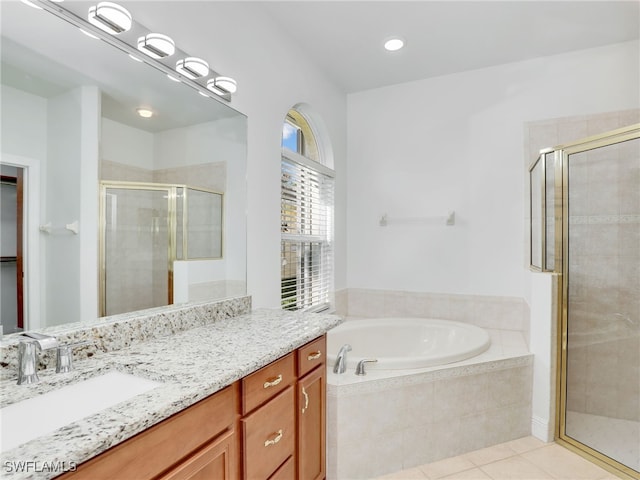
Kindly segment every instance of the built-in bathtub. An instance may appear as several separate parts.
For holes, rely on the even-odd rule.
[[[383,319],[350,319],[327,333],[327,398],[328,480],[371,478],[529,435],[531,431],[531,407],[533,356],[529,353],[521,332],[516,330],[481,329],[471,324],[428,319],[387,318]],[[353,347],[348,353],[347,371],[343,374],[333,374],[333,364],[337,352],[346,342]],[[355,375],[355,364],[362,358],[377,358],[377,363],[367,364],[365,376]]]
[[[490,346],[491,340],[487,331],[474,325],[446,320],[414,318],[375,318],[344,323],[331,331],[328,337],[328,360],[332,365],[340,347],[346,344],[352,346],[347,356],[347,369],[353,369],[361,359],[374,359],[377,361],[368,365],[366,369],[377,370],[391,370],[421,368],[446,364],[465,360],[485,352]]]

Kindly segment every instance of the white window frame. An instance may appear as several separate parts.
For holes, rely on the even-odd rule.
[[[281,277],[281,305],[283,309],[302,311],[321,311],[329,309],[333,303],[334,285],[333,247],[334,183],[335,174],[333,170],[294,151],[282,148],[282,163],[287,163],[290,168],[300,167],[299,172],[307,171],[323,179],[323,188],[327,188],[326,195],[301,197],[296,213],[303,212],[302,204],[312,204],[310,208],[316,212],[321,211],[321,225],[314,224],[314,228],[319,227],[320,231],[314,234],[286,231],[283,224],[281,231],[282,261],[286,262],[286,250],[294,244],[298,250],[304,252],[303,256],[297,258],[295,282],[291,283],[291,278]],[[311,259],[311,254],[314,250],[318,256],[315,263]],[[282,206],[285,206],[285,196],[281,195]],[[303,221],[298,214],[296,225]],[[284,214],[284,208],[281,212],[281,219]],[[295,292],[291,291],[295,285]]]

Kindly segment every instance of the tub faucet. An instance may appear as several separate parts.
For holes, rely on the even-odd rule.
[[[351,351],[352,349],[351,345],[345,343],[340,349],[337,355],[334,365],[333,372],[337,374],[343,374],[346,370],[347,352]]]
[[[375,359],[363,359],[358,362],[355,373],[357,375],[362,376],[366,375],[365,366],[366,363],[375,363],[379,360]]]

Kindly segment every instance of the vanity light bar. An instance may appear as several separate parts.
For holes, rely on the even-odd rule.
[[[126,36],[120,37],[62,7],[53,0],[24,0],[79,28],[131,56],[140,59],[140,52],[146,53],[141,60],[148,65],[165,74],[172,80],[178,81],[194,89],[205,96],[231,102],[231,93],[235,92],[235,88],[227,84],[228,90],[220,84],[216,85],[214,81],[225,78],[235,82],[231,77],[221,77],[216,71],[210,71],[207,62],[199,58],[186,56],[184,51],[180,54],[185,56],[184,60],[195,59],[207,65],[207,72],[194,78],[185,71],[181,72],[166,64],[163,60],[177,51],[174,41],[168,36],[157,33],[148,33],[139,37],[134,45],[127,42]],[[144,26],[135,23],[132,18],[130,29],[149,32]],[[186,65],[195,73],[203,71],[201,66]],[[207,75],[213,76],[207,83],[195,81]],[[104,4],[108,4],[112,2],[100,2],[96,7]],[[216,95],[210,95],[211,91]]]

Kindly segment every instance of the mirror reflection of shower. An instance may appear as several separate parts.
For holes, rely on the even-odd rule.
[[[176,303],[174,292],[174,267],[177,262],[190,260],[221,259],[223,255],[222,237],[223,233],[223,193],[182,185],[121,182],[101,182],[100,278],[100,307],[102,315],[110,315]]]

